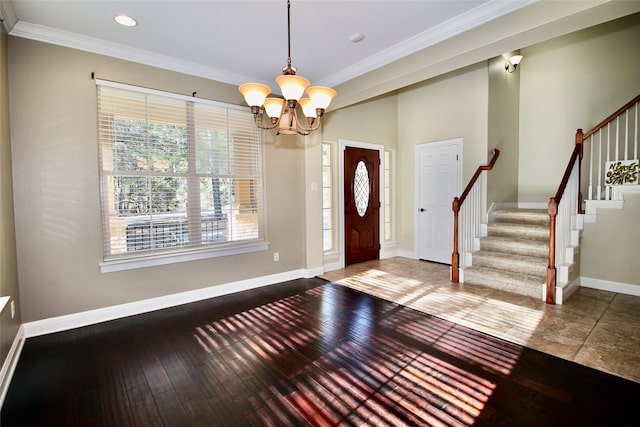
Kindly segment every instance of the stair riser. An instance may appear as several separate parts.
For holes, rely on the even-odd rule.
[[[493,236],[506,237],[520,239],[527,239],[539,241],[549,241],[549,232],[548,228],[539,227],[541,228],[510,226],[506,226],[503,224],[494,224],[488,226],[488,235]]]
[[[480,244],[480,249],[489,251],[528,256],[543,258],[548,257],[548,248],[545,248],[539,245],[527,245],[520,242],[516,244],[502,243],[490,243],[486,242],[481,239]]]
[[[545,209],[507,209],[491,212],[490,221],[485,230],[486,236],[479,238],[479,249],[471,254],[471,266],[464,269],[464,283],[480,285],[509,292],[538,298],[542,297],[546,280],[549,251],[549,215]],[[560,276],[575,276],[573,266],[558,266]],[[579,236],[571,241],[577,247]],[[566,257],[571,260],[576,257]]]
[[[549,215],[543,211],[534,212],[528,211],[513,211],[508,210],[504,211],[495,211],[491,217],[492,223],[521,223],[543,225],[549,227]]]
[[[527,283],[519,283],[515,281],[509,282],[504,282],[489,278],[473,275],[475,274],[465,273],[464,284],[479,285],[485,286],[487,287],[530,297],[541,298],[541,291],[542,283],[534,285]]]
[[[495,260],[485,259],[473,257],[473,265],[483,267],[525,274],[532,276],[540,277],[543,282],[546,275],[546,263],[542,262],[537,264],[525,264],[510,262],[499,262]]]
[[[544,220],[534,220],[530,221],[525,219],[515,218],[493,218],[491,224],[521,224],[534,225],[548,228],[549,224],[548,217],[546,221]]]

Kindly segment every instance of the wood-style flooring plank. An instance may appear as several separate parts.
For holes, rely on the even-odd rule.
[[[515,344],[321,279],[302,279],[26,340],[0,415],[1,427],[24,426],[319,426],[323,425],[536,426],[640,426],[635,405],[640,392],[639,384]]]

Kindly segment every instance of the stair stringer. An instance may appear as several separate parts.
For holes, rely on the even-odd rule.
[[[568,245],[560,250],[564,250],[566,263],[565,264],[556,266],[556,304],[562,304],[580,287],[580,270],[579,266],[580,254],[580,237],[584,226],[585,218],[585,214],[577,214],[571,217],[571,228],[568,233],[569,233]],[[542,297],[546,301],[546,284],[543,288]]]
[[[583,220],[584,222],[595,223],[597,218],[597,211],[600,209],[622,209],[624,204],[624,196],[627,194],[640,194],[640,185],[616,185],[611,187],[611,200],[584,200],[585,210],[585,214]]]

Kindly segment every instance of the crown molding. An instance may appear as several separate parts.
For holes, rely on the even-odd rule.
[[[531,0],[512,2],[492,0],[477,7],[397,44],[390,47],[368,58],[316,82],[319,85],[333,87],[388,64],[403,58],[467,31],[537,2],[540,0]]]
[[[0,4],[0,19],[5,28],[8,34],[10,32],[17,22],[17,16],[12,1],[2,1]]]
[[[237,85],[255,78],[238,74],[169,56],[110,42],[95,38],[22,21],[18,21],[13,27],[9,34],[14,36],[71,48],[107,56],[195,76],[230,84]]]
[[[8,30],[10,35],[81,50],[178,72],[205,78],[234,85],[238,85],[255,78],[184,60],[91,37],[17,20],[13,11],[14,25]],[[492,0],[478,7],[389,48],[360,62],[322,79],[317,84],[332,87],[405,57],[495,19],[527,6],[540,0],[531,0],[512,2]],[[5,17],[5,26],[9,20]]]

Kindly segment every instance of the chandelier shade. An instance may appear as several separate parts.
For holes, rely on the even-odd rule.
[[[310,82],[309,80],[303,77],[295,75],[281,75],[275,78],[275,82],[279,85],[283,96],[286,100],[290,100],[294,99],[297,101],[304,95],[305,89],[309,86]]]
[[[307,118],[314,118],[314,120],[317,116],[316,110],[310,98],[303,98],[298,101],[298,102],[302,109],[304,114]]]
[[[262,106],[264,103],[266,98],[272,90],[266,85],[258,83],[246,83],[239,86],[239,90],[244,97],[248,105],[252,107],[255,106]]]
[[[251,109],[257,127],[266,130],[274,130],[276,134],[294,134],[307,135],[319,128],[324,113],[337,93],[334,89],[322,86],[309,87],[310,81],[304,77],[296,75],[296,68],[291,66],[290,0],[287,2],[288,36],[288,53],[287,64],[282,71],[282,75],[277,76],[275,80],[281,91],[282,97],[268,97],[271,91],[269,86],[259,83],[247,83],[240,85],[238,89]],[[265,124],[263,119],[265,112],[270,121]],[[308,97],[304,98],[305,90]]]
[[[276,98],[270,97],[265,100],[264,105],[264,109],[270,118],[278,118],[282,114],[285,100],[281,98]]]
[[[309,96],[314,107],[323,109],[327,109],[332,99],[337,95],[336,91],[330,88],[321,86],[315,86],[313,87],[309,87],[306,91]]]

